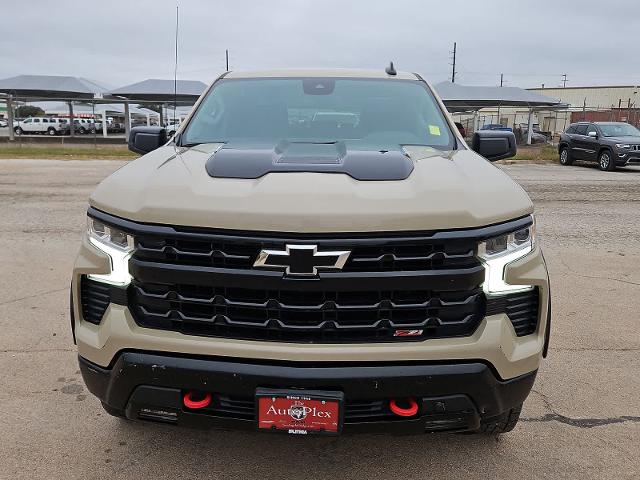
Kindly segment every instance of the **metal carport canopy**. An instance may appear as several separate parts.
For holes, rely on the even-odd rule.
[[[65,76],[35,75],[20,75],[0,80],[0,93],[4,93],[9,94],[15,97],[23,97],[43,99],[62,99],[66,100],[73,99],[90,99],[99,98],[108,89],[90,80],[79,77]]]
[[[115,98],[156,102],[160,103],[173,102],[192,104],[196,102],[197,100],[207,87],[205,83],[195,80],[177,80],[174,94],[174,80],[154,79],[148,79],[143,81],[118,88],[108,92],[109,97]]]
[[[7,97],[9,128],[9,140],[14,140],[12,105],[12,101],[15,97],[27,99],[64,100],[69,102],[70,119],[73,119],[73,107],[72,101],[79,100],[90,100],[101,98],[106,88],[90,80],[81,77],[42,75],[20,75],[0,80],[0,93],[5,93]],[[71,135],[74,135],[74,123],[71,121]]]
[[[514,87],[466,86],[446,81],[433,85],[436,91],[449,111],[471,111],[489,107],[526,107],[535,109],[548,108],[563,108],[563,104],[558,100],[527,90]]]

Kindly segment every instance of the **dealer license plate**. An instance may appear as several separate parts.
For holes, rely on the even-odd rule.
[[[262,430],[280,431],[291,434],[339,434],[342,428],[342,417],[344,396],[342,392],[332,392],[291,390],[258,389],[256,392],[258,428]]]

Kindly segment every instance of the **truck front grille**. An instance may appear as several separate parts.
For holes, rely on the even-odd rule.
[[[412,233],[341,234],[332,235],[276,234],[214,230],[143,224],[124,220],[90,209],[89,213],[132,234],[136,242],[136,249],[128,265],[133,279],[127,291],[127,303],[137,324],[147,328],[177,331],[186,334],[248,340],[312,343],[399,342],[437,338],[469,336],[474,332],[485,315],[486,299],[482,291],[484,268],[476,256],[478,241],[519,228],[530,222],[528,217],[511,222],[477,229]],[[286,245],[315,245],[318,252],[348,250],[350,254],[344,268],[319,271],[316,276],[304,277],[286,274],[282,269],[253,267],[261,249],[285,250]]]

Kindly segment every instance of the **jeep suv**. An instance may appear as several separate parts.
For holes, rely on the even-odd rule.
[[[640,163],[640,132],[636,127],[624,122],[579,122],[570,125],[561,136],[558,147],[560,161],[561,165],[571,165],[574,160],[584,160],[592,162],[597,162],[601,170],[611,171],[618,167]]]
[[[388,71],[323,70],[228,73],[214,81],[169,143],[164,127],[132,128],[128,144],[133,151],[146,154],[105,179],[90,196],[87,228],[74,269],[71,290],[71,320],[84,382],[110,415],[190,426],[213,425],[302,434],[336,434],[340,432],[398,432],[463,431],[497,433],[512,430],[531,388],[549,339],[550,299],[547,269],[536,238],[532,203],[524,190],[488,161],[515,155],[513,132],[476,132],[469,149],[432,88],[419,75]]]

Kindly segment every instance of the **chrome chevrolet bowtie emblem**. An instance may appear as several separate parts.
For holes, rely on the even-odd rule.
[[[285,251],[277,250],[262,250],[254,264],[254,267],[267,268],[279,268],[284,269],[287,275],[313,276],[317,275],[319,269],[341,269],[345,264],[351,252],[349,251],[317,251],[317,245],[291,245],[287,244]]]

